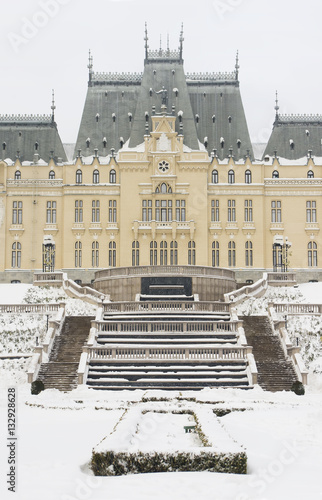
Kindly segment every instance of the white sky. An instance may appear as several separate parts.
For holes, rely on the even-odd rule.
[[[321,21],[322,3],[316,0],[223,0],[16,0],[2,4],[0,39],[2,49],[0,95],[0,114],[50,114],[51,88],[55,88],[56,102],[56,119],[63,142],[75,142],[86,96],[88,76],[88,49],[91,48],[94,59],[94,71],[142,72],[144,59],[144,21],[148,23],[150,49],[158,49],[161,33],[164,48],[168,32],[170,36],[170,48],[177,49],[181,23],[184,22],[184,65],[187,72],[233,71],[237,48],[240,56],[240,80],[242,97],[252,140],[256,142],[266,142],[274,121],[275,89],[279,92],[280,113],[322,113],[322,72],[319,55],[322,39]],[[51,15],[45,13],[50,8]]]

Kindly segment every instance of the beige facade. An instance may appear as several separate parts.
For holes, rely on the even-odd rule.
[[[165,109],[163,114],[152,116],[152,132],[144,137],[143,144],[130,150],[125,144],[116,155],[104,157],[79,157],[73,162],[55,163],[53,159],[47,164],[36,156],[34,162],[0,161],[0,270],[2,282],[16,279],[31,280],[32,272],[43,268],[42,246],[47,236],[55,245],[55,269],[67,270],[71,278],[86,282],[94,278],[94,271],[104,268],[143,265],[192,265],[221,267],[235,270],[238,281],[257,278],[263,270],[273,270],[273,245],[276,244],[277,266],[299,271],[307,280],[321,277],[321,236],[319,226],[322,209],[322,163],[314,158],[293,161],[267,157],[262,161],[251,161],[249,157],[235,162],[233,157],[222,161],[215,156],[209,157],[206,150],[192,150],[184,145],[184,132],[179,136],[175,131],[176,116],[167,115]]]

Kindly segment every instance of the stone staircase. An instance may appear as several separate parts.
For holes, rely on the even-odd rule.
[[[279,391],[289,391],[294,381],[296,381],[297,377],[291,361],[286,358],[282,347],[279,338],[273,334],[272,328],[268,319],[266,316],[243,316],[242,319],[248,345],[253,346],[253,352],[258,371],[258,383],[263,389],[274,392]]]
[[[63,391],[69,391],[77,387],[77,371],[83,346],[88,336],[93,317],[75,316],[71,317],[66,317],[60,336],[56,337],[50,356],[48,363],[43,363],[40,368],[38,376],[38,380],[43,381],[45,389],[54,388]]]

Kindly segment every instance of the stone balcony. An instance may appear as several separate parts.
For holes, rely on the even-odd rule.
[[[24,231],[25,230],[23,225],[21,224],[11,224],[10,228],[9,229],[10,233],[20,235],[22,235]]]
[[[308,221],[305,225],[305,230],[308,235],[314,235],[318,234],[319,230],[319,224],[317,223],[308,223]]]
[[[243,227],[242,229],[243,233],[247,235],[248,234],[252,235],[255,234],[256,230],[254,222],[245,222],[243,223]]]
[[[209,230],[210,234],[214,236],[219,235],[221,235],[222,231],[222,223],[219,221],[215,222],[211,222],[210,227],[209,225]]]
[[[195,222],[194,220],[182,222],[176,221],[157,221],[153,220],[151,221],[134,221],[132,229],[133,229],[135,239],[139,238],[138,237],[139,233],[144,233],[151,234],[152,239],[154,240],[157,234],[163,233],[171,235],[172,239],[176,239],[177,234],[188,234],[190,239],[194,238],[195,226]]]
[[[225,228],[226,234],[231,235],[236,235],[238,232],[239,231],[238,224],[236,221],[230,221],[232,222],[227,222]]]
[[[271,222],[270,227],[270,231],[276,234],[280,234],[280,233],[284,232],[284,223],[282,222]]]
[[[47,223],[44,228],[44,233],[47,234],[55,234],[57,233],[59,229],[57,224],[53,224]]]

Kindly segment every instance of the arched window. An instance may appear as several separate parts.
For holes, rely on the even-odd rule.
[[[308,244],[308,267],[317,267],[318,264],[317,259],[317,243],[315,242],[310,241]]]
[[[212,173],[211,180],[212,178],[211,182],[214,184],[217,184],[218,182],[218,172],[217,170],[213,170]]]
[[[99,267],[99,243],[96,241],[95,240],[92,244],[92,267]]]
[[[35,151],[38,151],[39,149],[39,144],[37,141],[34,146]]]
[[[215,267],[219,267],[219,243],[218,241],[214,241],[212,244],[212,266]]]
[[[195,265],[196,259],[196,253],[195,249],[196,247],[195,242],[191,240],[191,241],[188,242],[188,265]]]
[[[15,180],[20,180],[21,178],[21,172],[18,170],[16,170],[15,173]]]
[[[235,174],[233,170],[229,170],[228,173],[228,183],[230,184],[234,184],[235,182]]]
[[[109,244],[109,267],[116,267],[116,243],[115,241],[111,241]]]
[[[52,169],[49,173],[49,179],[55,179],[55,173]]]
[[[168,193],[167,192],[167,185],[166,183],[162,183],[161,185],[161,189],[160,190],[162,194]]]
[[[99,184],[99,172],[97,169],[93,171],[93,184]]]
[[[253,265],[253,245],[251,241],[247,241],[245,244],[245,263],[246,267],[252,267]]]
[[[109,181],[111,184],[114,183],[112,184],[116,183],[116,171],[113,169],[112,169],[109,174]]]
[[[167,265],[167,242],[165,241],[161,241],[160,246],[160,265]]]
[[[137,241],[133,241],[132,244],[132,266],[139,266],[139,242]]]
[[[7,144],[5,143],[7,142],[3,142],[2,146],[2,150],[5,151],[6,151]]]
[[[172,188],[166,183],[162,183],[156,187],[155,193],[159,193],[163,194],[172,193]]]
[[[79,241],[78,240],[75,244],[75,267],[82,267],[82,243]]]
[[[228,266],[231,267],[235,267],[236,265],[236,246],[234,241],[230,241],[228,245]]]
[[[310,169],[307,173],[307,178],[314,178],[314,172],[311,170]]]
[[[245,183],[247,184],[251,184],[252,182],[252,174],[250,170],[246,170],[245,173]]]
[[[82,182],[82,172],[79,168],[76,172],[76,184],[81,184]]]
[[[12,256],[11,267],[14,268],[21,268],[21,243],[19,242],[14,242],[12,246]]]
[[[150,264],[151,266],[154,265],[156,266],[157,264],[157,242],[155,241],[151,241],[150,244]]]
[[[177,251],[178,245],[176,241],[171,241],[170,246],[170,265],[177,265],[178,263],[178,249]]]
[[[276,170],[274,170],[272,174],[272,178],[279,178],[279,172]]]

